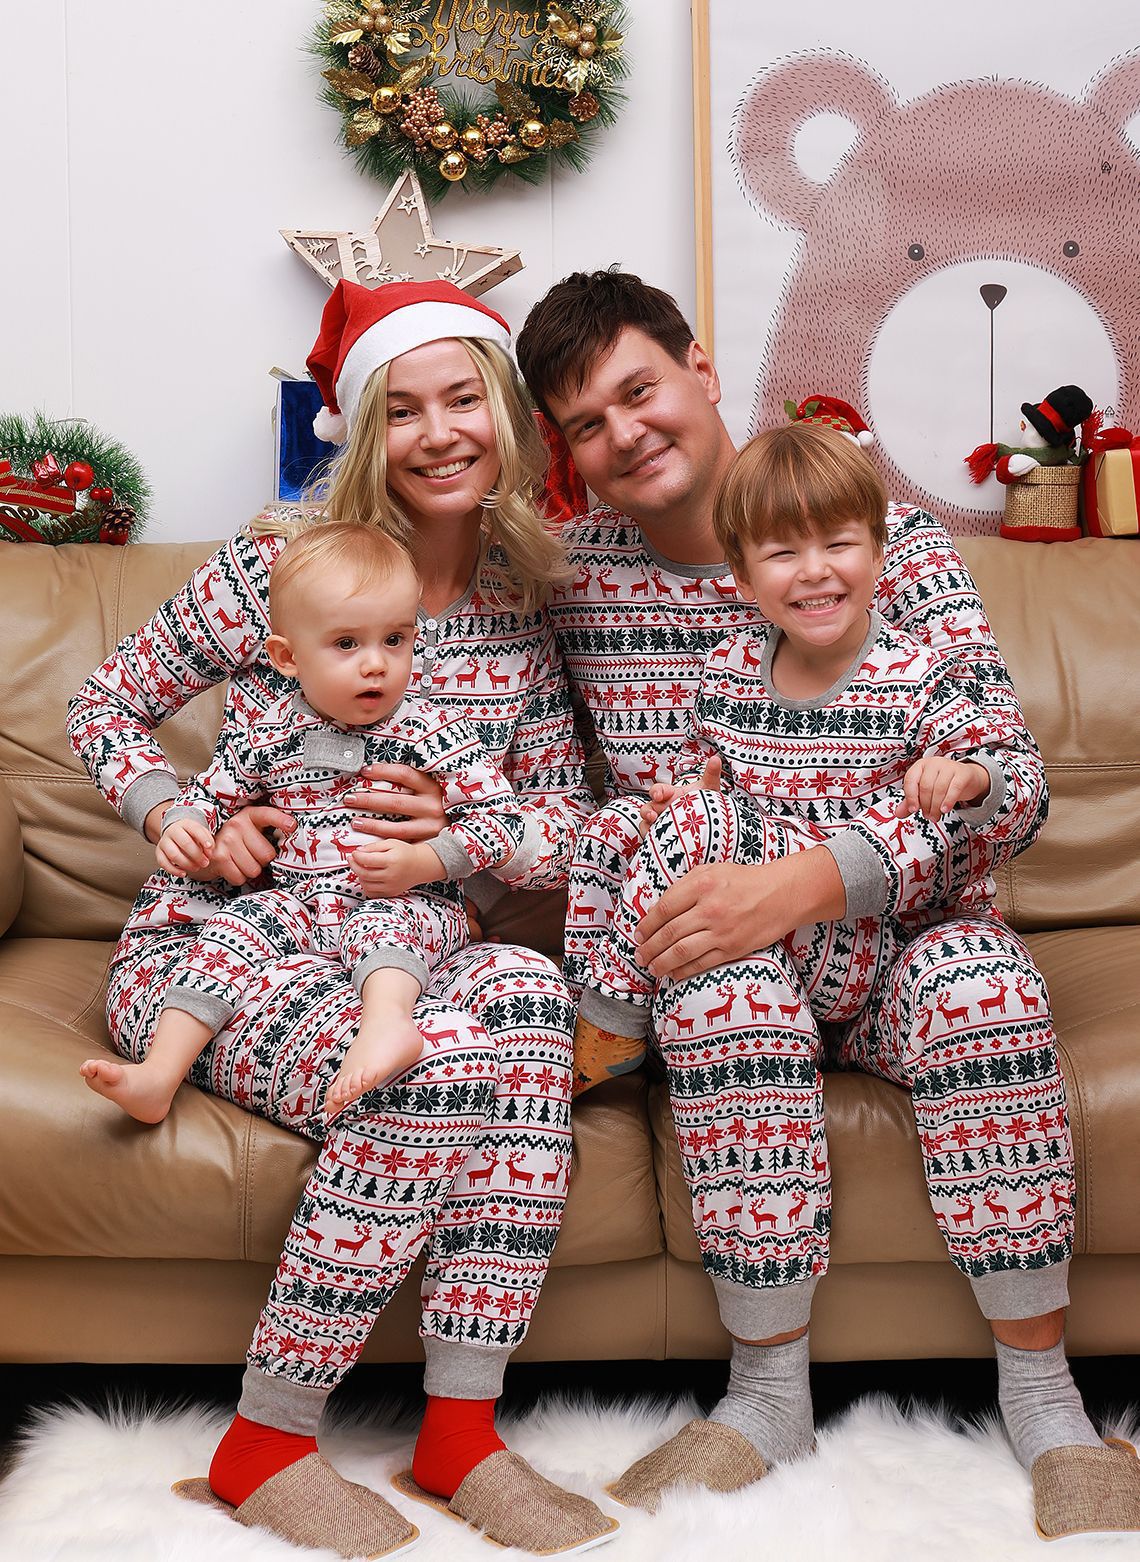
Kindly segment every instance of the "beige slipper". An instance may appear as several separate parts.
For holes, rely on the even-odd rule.
[[[746,1437],[734,1428],[717,1422],[697,1419],[686,1424],[668,1441],[639,1460],[605,1490],[622,1504],[656,1513],[663,1494],[670,1488],[681,1485],[701,1486],[718,1493],[732,1492],[754,1483],[767,1474],[768,1467]]]
[[[563,1489],[536,1472],[522,1457],[508,1450],[499,1450],[479,1462],[463,1481],[450,1501],[418,1486],[409,1470],[392,1477],[392,1485],[402,1494],[482,1532],[485,1540],[502,1547],[515,1547],[542,1556],[562,1555],[587,1551],[612,1539],[621,1526],[589,1499]]]
[[[1135,1447],[1120,1439],[1106,1439],[1104,1447],[1068,1446],[1049,1450],[1034,1461],[1031,1472],[1035,1513],[1035,1526],[1040,1539],[1059,1540],[1075,1536],[1104,1536],[1140,1530],[1140,1464]]]
[[[397,1555],[409,1549],[419,1537],[419,1530],[374,1490],[346,1481],[319,1453],[311,1453],[268,1479],[236,1508],[215,1495],[205,1477],[177,1481],[171,1489],[177,1496],[216,1508],[247,1527],[266,1529],[297,1546],[330,1549],[342,1558],[370,1559]]]

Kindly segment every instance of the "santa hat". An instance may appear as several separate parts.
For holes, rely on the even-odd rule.
[[[1076,425],[1081,424],[1093,411],[1093,402],[1079,386],[1068,385],[1057,388],[1038,404],[1023,403],[1020,411],[1050,447],[1061,447],[1072,442]]]
[[[797,421],[831,427],[848,436],[864,450],[874,444],[874,437],[868,426],[852,405],[835,397],[813,395],[806,398],[796,406],[789,401],[785,403],[785,409],[791,421]]]
[[[438,340],[461,337],[488,340],[509,351],[511,332],[499,314],[447,281],[395,283],[370,288],[343,279],[338,282],[323,311],[320,333],[306,363],[322,394],[323,406],[312,425],[319,440],[343,444],[353,423],[365,385],[373,372],[406,352]]]

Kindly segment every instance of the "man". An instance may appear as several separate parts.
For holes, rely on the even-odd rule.
[[[715,1409],[625,1472],[612,1490],[621,1500],[654,1510],[668,1486],[692,1481],[729,1491],[810,1450],[814,1436],[808,1384],[808,1324],[812,1293],[827,1264],[830,1194],[819,1072],[825,1050],[782,939],[803,925],[864,916],[908,916],[915,935],[876,985],[865,1018],[832,1044],[833,1054],[912,1090],[932,1204],[954,1262],[967,1276],[995,1336],[1002,1414],[1016,1454],[1033,1474],[1038,1521],[1048,1535],[1084,1528],[1087,1510],[1114,1529],[1140,1527],[1140,1467],[1131,1453],[1103,1445],[1085,1415],[1061,1345],[1071,1239],[1072,1150],[1047,995],[1022,941],[992,918],[961,915],[925,931],[923,908],[954,906],[963,887],[1031,845],[1047,814],[1045,773],[970,577],[945,530],[923,511],[891,505],[877,606],[884,618],[943,652],[966,643],[970,662],[956,669],[975,701],[1003,715],[1021,739],[999,755],[984,755],[992,787],[977,804],[935,823],[854,813],[839,848],[824,845],[763,865],[740,857],[683,872],[642,919],[639,955],[657,978],[670,978],[654,1003],[653,1030],[665,1064],[701,1253],[733,1344],[728,1393]],[[580,891],[569,908],[566,975],[579,983],[639,840],[640,802],[654,782],[668,780],[706,655],[755,611],[741,600],[712,530],[713,495],[735,452],[720,416],[717,371],[670,297],[630,275],[603,272],[570,275],[533,308],[517,343],[520,366],[540,409],[562,429],[579,472],[603,504],[564,532],[575,574],[556,596],[551,613],[570,672],[592,716],[607,767],[608,805],[591,820],[578,845]],[[1026,1116],[1041,1126],[1040,1158],[1059,1194],[1050,1204],[1032,1197],[1040,1175],[1005,1155]],[[688,848],[665,815],[653,829],[658,859],[683,861]],[[1000,1025],[974,1019],[994,977],[1005,979],[1008,1003]],[[1039,1221],[1009,1224],[1015,1198],[1038,1206]],[[971,1146],[969,1158],[937,1156],[953,1132]],[[949,1036],[972,1057],[970,1071],[947,1065]],[[791,1153],[768,1159],[757,1148],[775,1142]]]

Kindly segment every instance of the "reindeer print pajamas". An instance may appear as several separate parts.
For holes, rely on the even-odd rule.
[[[483,750],[472,728],[447,709],[408,697],[384,723],[349,729],[324,719],[298,693],[287,695],[248,727],[231,723],[221,733],[210,768],[183,789],[163,821],[194,817],[214,833],[240,808],[262,800],[295,816],[298,828],[283,839],[272,867],[273,888],[244,895],[203,925],[167,989],[166,1005],[185,1009],[217,1029],[229,1020],[248,981],[262,964],[307,950],[339,955],[358,992],[369,972],[383,966],[404,968],[426,987],[432,968],[467,943],[467,920],[458,881],[483,869],[526,868],[525,855],[542,850],[542,838],[532,820],[529,831],[509,783]],[[340,799],[368,783],[359,776],[362,769],[376,763],[405,764],[434,775],[442,787],[450,825],[432,844],[452,881],[386,901],[362,898],[349,866],[352,854],[367,838],[354,832],[354,817]],[[185,881],[173,880],[172,892],[185,898]]]
[[[848,892],[848,922],[799,931],[779,945],[682,982],[662,982],[653,997],[651,1031],[663,1055],[700,1246],[729,1327],[749,1338],[765,1338],[807,1322],[812,1288],[827,1266],[831,1190],[822,1113],[823,1044],[803,970],[829,979],[814,1006],[855,1000],[856,1018],[827,1024],[829,1061],[883,1075],[911,1090],[933,1207],[955,1264],[970,1276],[987,1317],[1029,1316],[1062,1305],[1072,1234],[1071,1143],[1047,995],[1027,949],[991,910],[988,875],[1036,838],[1048,810],[1044,771],[969,575],[944,530],[923,512],[892,505],[876,607],[887,630],[900,629],[951,664],[951,687],[983,713],[986,733],[1001,732],[1002,746],[979,755],[994,781],[981,813],[962,809],[936,823],[874,807],[845,821],[837,860]],[[574,851],[565,973],[576,987],[589,984],[592,957],[616,915],[640,843],[638,807],[650,784],[671,778],[710,654],[763,626],[723,566],[681,566],[654,553],[632,521],[603,508],[579,521],[565,537],[577,573],[555,598],[552,615],[569,670],[589,709],[607,765],[610,802],[587,822]],[[729,796],[701,793],[661,816],[642,855],[623,913],[630,918],[690,868],[704,862],[757,862],[812,843]],[[850,760],[854,732],[843,733],[843,752],[789,765],[788,783],[798,814],[817,770]],[[879,931],[859,946],[857,931],[869,918]]]
[[[319,1103],[357,1029],[360,1000],[339,963],[312,952],[268,961],[190,1073],[195,1084],[322,1143],[248,1355],[266,1395],[262,1418],[278,1425],[341,1379],[421,1248],[427,1248],[421,1332],[472,1355],[474,1383],[488,1347],[512,1348],[525,1334],[559,1228],[571,1159],[569,1112],[572,1006],[556,967],[529,949],[473,944],[439,960],[414,1015],[426,1042],[421,1059],[394,1083],[366,1093],[325,1126]],[[122,642],[70,703],[70,741],[112,806],[139,829],[151,808],[177,795],[178,783],[153,731],[196,693],[227,678],[226,723],[247,726],[289,691],[260,649],[268,631],[268,575],[285,539],[242,532],[218,550],[142,628]],[[511,784],[535,854],[498,872],[514,888],[560,883],[571,843],[591,807],[557,649],[544,614],[517,615],[495,603],[493,576],[484,572],[465,596],[435,618],[420,614],[410,695],[445,705],[465,718]],[[108,1014],[113,1041],[126,1057],[144,1056],[168,987],[200,923],[238,898],[223,884],[192,885],[183,910],[169,897],[169,878],[157,873],[144,885],[110,968]]]

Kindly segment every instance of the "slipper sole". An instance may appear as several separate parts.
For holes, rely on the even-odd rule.
[[[1132,1530],[1110,1529],[1080,1529],[1052,1535],[1043,1530],[1035,1514],[1034,1519],[1034,1527],[1037,1537],[1044,1542],[1063,1545],[1067,1542],[1094,1539],[1119,1539],[1122,1535],[1138,1532]],[[1110,1437],[1103,1440],[1106,1446],[1123,1448],[1137,1458],[1137,1450],[1134,1445],[1124,1439]]]
[[[391,1478],[390,1484],[403,1495],[430,1508],[480,1535],[485,1542],[499,1549],[507,1549],[506,1544],[496,1539],[486,1531],[480,1529],[451,1508],[448,1500],[419,1486],[415,1481],[410,1469],[398,1473]],[[621,1527],[616,1520],[612,1520],[610,1530],[576,1545],[566,1547],[534,1551],[534,1555],[544,1556],[580,1554],[609,1542]]]

